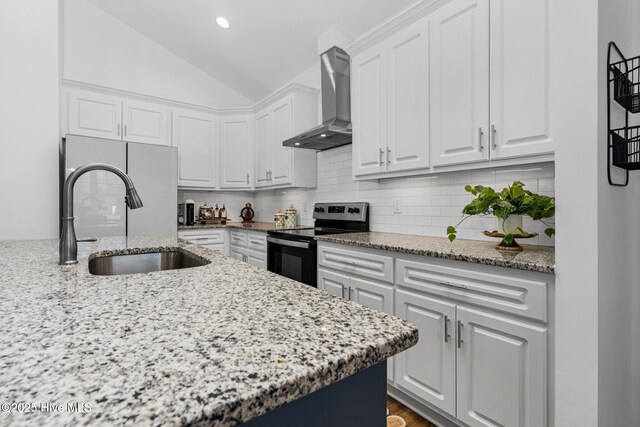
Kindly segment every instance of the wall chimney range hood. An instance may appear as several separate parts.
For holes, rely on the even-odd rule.
[[[283,146],[319,150],[324,150],[352,143],[352,136],[350,112],[350,59],[348,54],[340,48],[333,47],[321,55],[321,87],[323,124],[283,142]]]

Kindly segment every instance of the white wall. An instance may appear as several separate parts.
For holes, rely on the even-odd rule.
[[[303,224],[313,224],[312,211],[314,202],[354,201],[371,203],[370,227],[372,231],[379,231],[434,236],[445,237],[446,226],[458,224],[463,208],[473,197],[463,189],[466,184],[491,186],[497,189],[502,189],[515,180],[523,180],[527,189],[547,195],[554,196],[554,163],[546,163],[514,167],[447,173],[421,177],[384,179],[379,182],[372,181],[358,182],[352,180],[352,144],[318,153],[317,189],[293,189],[262,191],[255,194],[255,207],[258,219],[262,221],[273,221],[273,215],[278,209],[285,210],[289,203],[293,203],[299,212],[298,221]],[[492,217],[474,217],[467,220],[459,227],[458,238],[495,241],[481,234],[482,230],[496,230],[496,220]],[[541,236],[519,243],[553,245],[554,241],[543,234],[544,227],[541,223],[526,220],[524,226],[527,231],[538,231]],[[400,201],[400,213],[394,213],[394,200]],[[308,208],[304,212],[305,202]]]
[[[631,304],[640,282],[639,278],[634,281],[634,265],[639,259],[635,242],[640,236],[636,225],[640,211],[640,200],[634,196],[640,183],[637,173],[632,172],[629,188],[612,187],[608,183],[606,173],[607,151],[607,100],[606,93],[608,73],[605,67],[608,43],[613,39],[627,57],[639,55],[635,50],[634,30],[640,16],[634,13],[635,0],[599,0],[598,19],[598,127],[598,239],[599,256],[598,261],[598,312],[599,368],[598,373],[599,391],[598,420],[600,425],[630,426],[640,424],[640,419],[634,411],[640,401],[640,397],[634,389],[632,381],[637,375],[638,361],[633,361],[633,338],[640,330],[633,324],[634,314],[638,307]],[[612,112],[613,126],[622,125],[624,114],[622,108],[613,107]],[[618,182],[623,177],[618,173]]]
[[[211,107],[232,107],[251,106],[253,102],[189,63],[178,57],[104,11],[85,0],[65,0],[64,5],[64,37],[63,78],[159,97]]]
[[[58,139],[59,57],[58,41],[59,25],[58,2],[49,0],[0,0],[0,50],[3,56],[0,72],[0,136],[2,143],[2,155],[0,159],[0,198],[2,205],[0,212],[0,239],[25,239],[56,238],[58,226]]]

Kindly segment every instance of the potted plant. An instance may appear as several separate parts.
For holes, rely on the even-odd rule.
[[[462,209],[463,217],[456,226],[448,226],[447,231],[448,238],[452,242],[456,239],[457,227],[470,216],[477,215],[494,215],[498,220],[498,230],[487,234],[496,237],[502,237],[502,241],[497,247],[498,249],[523,250],[515,241],[515,237],[523,238],[533,236],[522,229],[522,215],[527,216],[542,223],[547,227],[544,232],[549,237],[555,234],[555,229],[543,219],[554,217],[555,209],[555,199],[552,197],[536,194],[524,189],[524,183],[516,181],[498,193],[492,188],[479,185],[474,187],[467,185],[464,189],[476,197]]]

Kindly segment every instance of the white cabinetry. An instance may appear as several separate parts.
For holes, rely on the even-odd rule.
[[[431,76],[432,150],[434,166],[438,166],[481,161],[489,159],[489,150],[487,141],[489,113],[489,0],[453,0],[437,10],[431,16],[432,41],[431,58],[432,69]]]
[[[373,309],[393,315],[393,258],[383,256],[375,256],[352,250],[321,243],[318,247],[318,270],[317,278],[318,288],[343,298],[354,301]],[[394,377],[393,358],[389,358],[387,365],[387,381],[392,382]]]
[[[178,231],[178,237],[193,243],[224,254],[228,254],[228,246],[226,236],[227,234],[225,229],[202,229],[200,230]]]
[[[229,229],[230,241],[230,253],[231,257],[263,269],[267,270],[267,252],[266,233],[240,230]]]
[[[316,187],[316,154],[314,150],[292,148],[283,146],[282,142],[299,133],[314,127],[317,123],[317,92],[301,88],[294,85],[291,89],[260,103],[255,118],[255,150],[256,154],[255,171],[255,188],[266,187]]]
[[[163,105],[120,97],[96,92],[74,89],[68,91],[68,121],[67,125],[68,133],[86,136],[126,140],[126,141],[162,145],[169,145],[169,131],[168,108]]]
[[[549,105],[550,87],[549,14],[551,0],[490,0],[490,48],[491,52],[490,69],[491,82],[490,110],[491,126],[494,131],[491,157],[497,159],[526,156],[554,152]]]
[[[545,426],[549,424],[547,396],[554,373],[547,368],[548,359],[553,356],[552,286],[555,279],[551,275],[428,257],[318,242],[318,288],[333,294],[400,317],[416,325],[420,331],[417,345],[395,356],[388,366],[389,394],[411,405],[420,412],[466,426]]]
[[[243,114],[239,115],[221,115],[220,122],[220,188],[223,189],[251,189],[253,185],[251,180],[253,175],[252,170],[252,123],[251,114]]]
[[[217,186],[215,170],[216,152],[215,136],[216,132],[216,120],[213,114],[181,109],[174,109],[172,116],[172,145],[178,147],[178,187],[213,188]]]
[[[353,81],[353,103],[354,154],[353,167],[355,176],[429,168],[429,22],[426,17],[401,30],[382,43],[372,47],[354,57],[352,61]]]

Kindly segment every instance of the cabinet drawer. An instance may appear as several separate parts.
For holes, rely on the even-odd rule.
[[[224,244],[225,240],[225,230],[208,230],[206,231],[197,231],[179,232],[178,237],[188,241],[191,243],[202,245],[215,244]]]
[[[517,273],[512,276],[505,274],[494,273],[474,270],[474,265],[469,263],[464,268],[447,265],[442,265],[442,260],[437,264],[426,261],[422,262],[398,258],[396,262],[396,272],[395,283],[400,286],[490,308],[547,322],[547,283],[543,276],[538,280],[528,278],[516,277]]]
[[[230,241],[232,245],[235,245],[246,246],[247,242],[247,233],[243,231],[237,231],[231,230],[230,233]]]
[[[257,249],[262,251],[266,251],[267,249],[266,233],[246,233],[246,244],[248,248]]]
[[[322,245],[318,247],[318,264],[322,266],[331,268],[352,274],[372,278],[389,283],[393,283],[393,258],[370,253]]]

